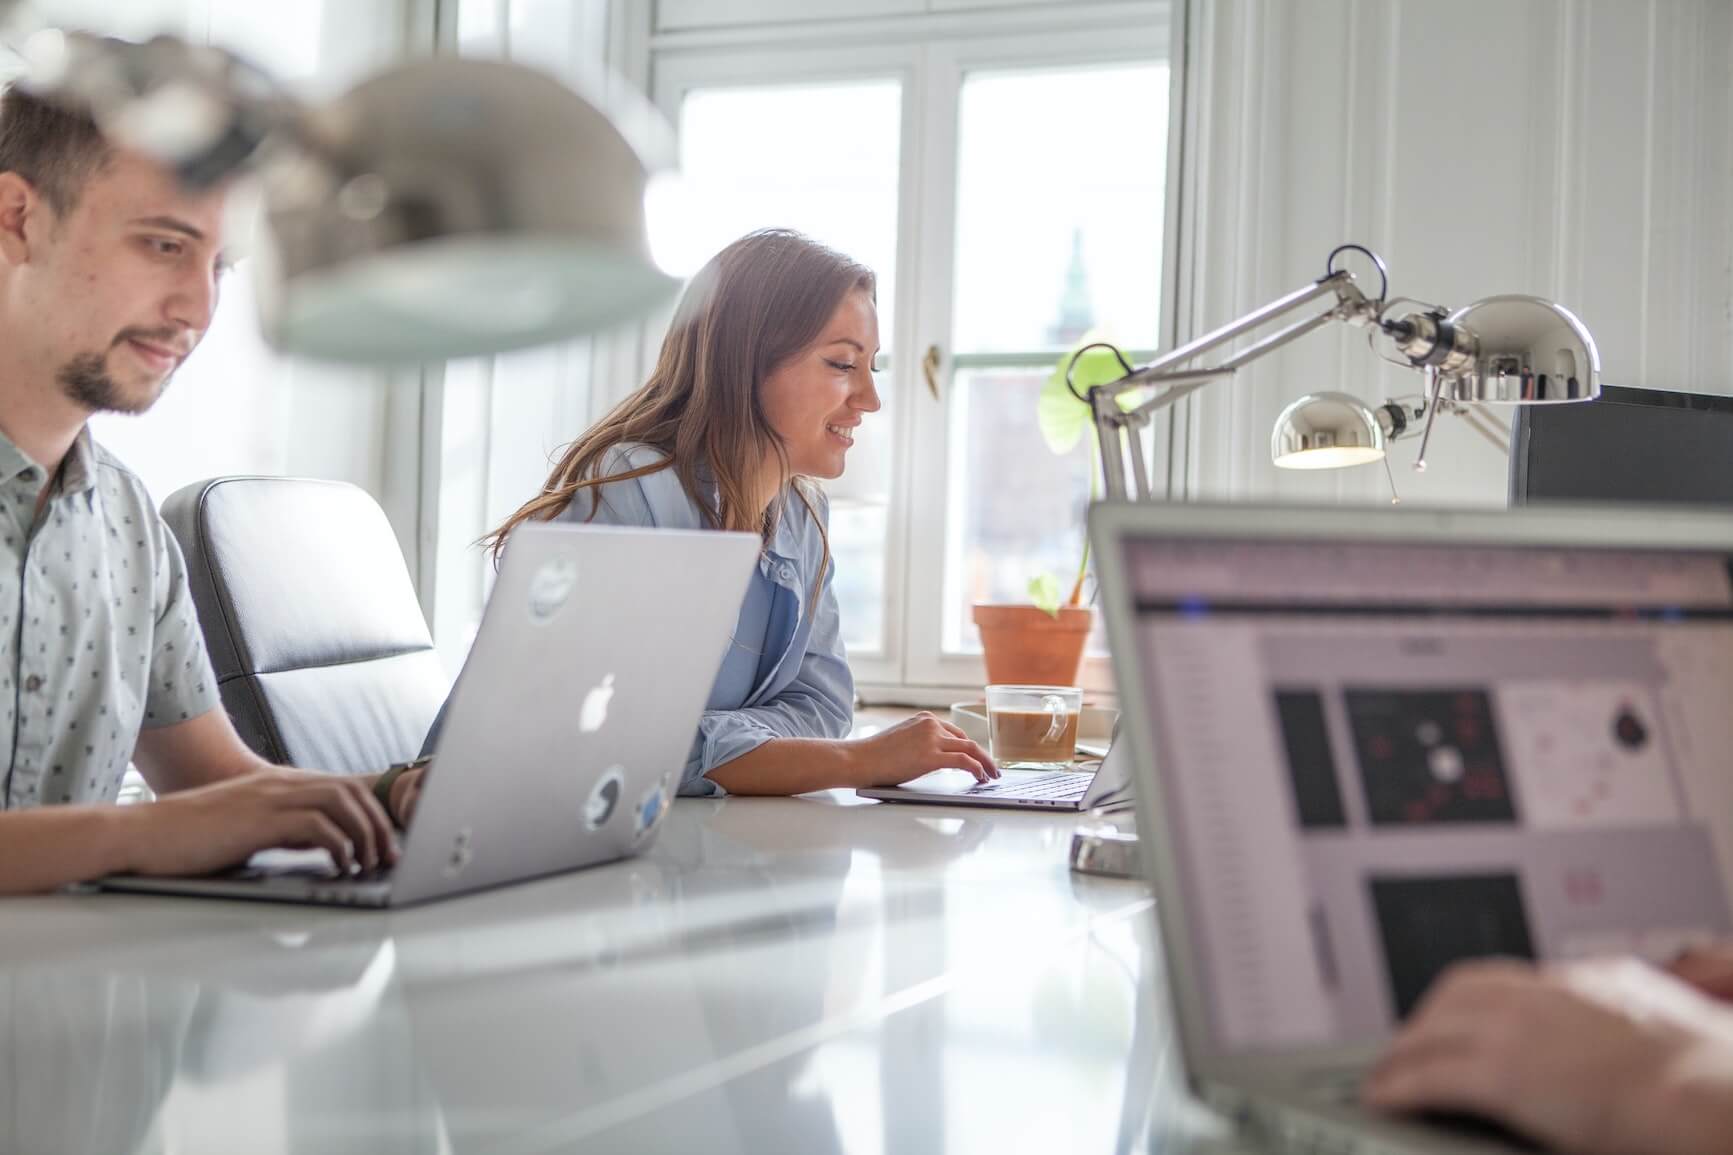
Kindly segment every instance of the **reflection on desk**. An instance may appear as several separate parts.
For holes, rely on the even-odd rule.
[[[1177,1086],[1144,886],[1068,874],[1065,857],[1073,820],[1050,815],[875,806],[837,792],[794,799],[681,800],[654,851],[641,859],[423,908],[383,914],[114,895],[8,901],[0,970],[0,1152],[390,1152],[699,1151],[712,1152],[1100,1151],[1180,1147],[1201,1131]]]

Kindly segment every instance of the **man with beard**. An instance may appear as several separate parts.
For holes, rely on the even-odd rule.
[[[223,189],[189,191],[152,160],[110,146],[93,122],[14,88],[0,96],[0,893],[39,891],[116,872],[187,874],[220,869],[268,847],[324,847],[342,868],[383,866],[396,858],[391,821],[366,779],[338,778],[271,766],[244,746],[222,708],[190,597],[183,557],[140,480],[92,440],[86,421],[96,411],[141,413],[151,406],[212,321],[222,272]],[[113,805],[130,760],[161,797],[145,806]],[[388,804],[402,816],[418,786],[412,773],[394,780]]]

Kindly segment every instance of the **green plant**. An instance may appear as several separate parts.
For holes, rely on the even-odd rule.
[[[1099,498],[1100,474],[1099,448],[1090,406],[1072,393],[1066,378],[1079,392],[1120,379],[1127,372],[1116,352],[1100,343],[1100,335],[1090,331],[1060,361],[1040,392],[1037,405],[1037,423],[1043,439],[1052,452],[1062,456],[1074,451],[1080,441],[1088,445],[1091,499]],[[1027,588],[1033,604],[1057,619],[1062,601],[1060,580],[1049,572],[1032,577]],[[1068,598],[1063,599],[1063,605],[1080,606],[1090,558],[1089,542],[1085,533],[1080,562]],[[1138,402],[1135,393],[1119,398],[1122,408],[1130,408]]]

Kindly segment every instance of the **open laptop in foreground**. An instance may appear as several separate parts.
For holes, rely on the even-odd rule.
[[[183,878],[116,876],[101,881],[105,889],[374,907],[399,906],[616,860],[647,849],[674,794],[761,545],[753,535],[525,523],[513,533],[474,644],[453,695],[401,856],[389,872],[338,878],[326,852],[267,851],[227,875]]]
[[[1556,960],[1631,953],[1657,960],[1732,929],[1733,857],[1733,709],[1733,520],[1719,514],[1620,510],[1444,512],[1146,505],[1099,506],[1090,514],[1139,815],[1187,1072],[1196,1091],[1241,1123],[1296,1150],[1419,1152],[1505,1151],[1498,1137],[1364,1112],[1354,1102],[1361,1074],[1437,975],[1456,959],[1487,954]]]
[[[950,805],[962,805],[1069,812],[1106,811],[1129,808],[1131,780],[1126,761],[1130,755],[1123,741],[1114,741],[1097,768],[1072,771],[1004,770],[1000,779],[979,784],[965,771],[941,770],[898,786],[857,789],[857,795],[887,801]]]

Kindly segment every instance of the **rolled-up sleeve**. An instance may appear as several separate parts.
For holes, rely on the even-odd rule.
[[[807,647],[794,680],[772,699],[752,706],[705,712],[682,779],[680,793],[689,796],[712,796],[726,793],[709,775],[711,771],[744,755],[768,741],[780,738],[845,738],[852,728],[854,685],[841,636],[839,608],[831,583],[835,563],[828,567]]]

